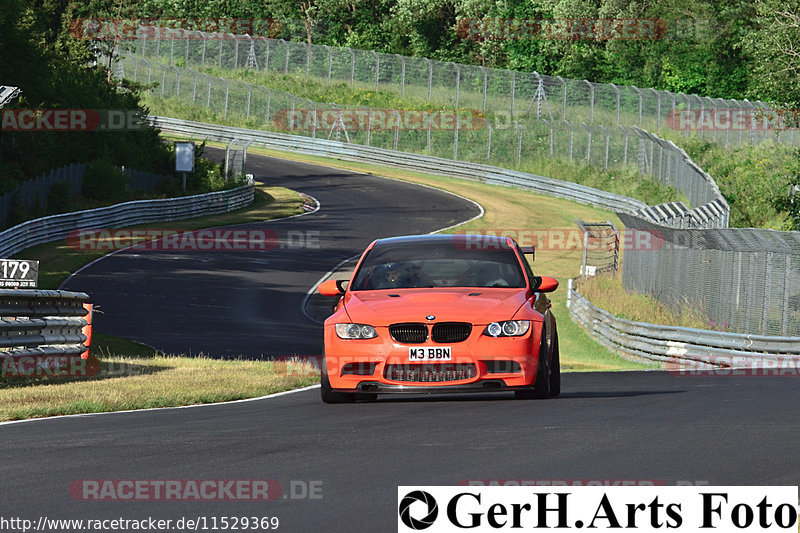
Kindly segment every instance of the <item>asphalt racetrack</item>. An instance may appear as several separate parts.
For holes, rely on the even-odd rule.
[[[653,371],[564,374],[561,398],[541,401],[516,401],[511,394],[440,397],[382,397],[375,403],[325,405],[315,388],[269,398],[218,405],[60,418],[0,425],[3,460],[0,464],[0,516],[30,519],[164,519],[228,517],[278,517],[281,532],[372,532],[397,530],[397,485],[451,485],[478,480],[520,480],[557,483],[590,481],[756,485],[796,485],[800,476],[800,388],[791,377],[684,377]],[[250,155],[251,171],[268,181],[310,194],[323,204],[319,213],[265,224],[278,230],[320,231],[320,249],[279,250],[260,254],[223,252],[174,254],[121,252],[95,264],[70,280],[66,288],[88,291],[105,312],[97,322],[108,333],[129,336],[171,352],[251,355],[320,352],[320,327],[302,315],[299,304],[310,286],[340,261],[360,251],[373,237],[431,231],[478,214],[473,204],[443,193],[398,182]],[[83,501],[70,494],[70,486],[85,480],[275,480],[281,485],[274,501]]]
[[[280,238],[279,246],[271,250],[154,251],[131,248],[102,259],[70,278],[61,288],[88,292],[99,312],[95,318],[95,328],[109,334],[134,339],[169,353],[261,358],[280,355],[319,355],[322,351],[321,328],[302,313],[302,304],[307,292],[323,275],[343,260],[360,253],[374,238],[431,232],[470,219],[480,213],[480,207],[470,201],[436,189],[378,177],[254,155],[248,158],[248,170],[259,180],[305,193],[318,200],[322,207],[315,213],[287,219],[242,225],[235,228],[272,231]]]

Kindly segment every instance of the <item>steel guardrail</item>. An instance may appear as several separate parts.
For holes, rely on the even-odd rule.
[[[599,342],[612,350],[636,359],[645,359],[653,361],[677,363],[685,362],[717,364],[721,361],[740,360],[760,360],[768,356],[778,356],[800,366],[800,337],[785,337],[744,334],[638,322],[620,318],[594,305],[574,288],[573,280],[569,280],[568,286],[567,303],[571,317],[588,331]]]
[[[57,290],[15,289],[0,289],[0,377],[24,377],[26,372],[16,373],[28,362],[27,368],[31,376],[58,372],[46,358],[63,357],[75,359],[87,359],[91,336],[91,306],[88,302],[89,297],[86,293]],[[79,364],[85,369],[86,362]]]
[[[255,144],[273,149],[366,163],[391,166],[413,171],[438,174],[490,184],[509,186],[567,199],[612,210],[632,211],[646,207],[645,203],[635,199],[586,186],[542,176],[481,164],[454,160],[324,139],[211,124],[167,117],[150,116],[147,123],[168,133],[202,138],[220,142],[228,142],[234,139],[251,138]]]
[[[0,232],[0,257],[9,257],[28,247],[65,238],[71,232],[81,230],[107,228],[118,228],[131,225],[155,222],[181,220],[228,212],[241,208],[252,203],[254,196],[254,184],[250,184],[228,190],[175,198],[131,201],[106,207],[49,216],[30,220]]]

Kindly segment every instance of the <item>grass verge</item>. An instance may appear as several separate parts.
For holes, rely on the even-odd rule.
[[[68,414],[89,413],[177,406],[228,401],[256,397],[310,385],[318,381],[318,370],[310,364],[286,362],[219,360],[201,357],[187,357],[167,356],[134,342],[98,334],[94,351],[102,359],[99,374],[91,378],[69,381],[54,378],[47,382],[10,382],[0,390],[0,421],[5,421]]]
[[[634,321],[702,329],[712,329],[723,330],[727,329],[727,324],[716,324],[712,321],[691,302],[685,302],[675,310],[646,295],[632,292],[625,289],[619,277],[604,276],[581,280],[575,288],[581,294],[597,306],[621,318]]]

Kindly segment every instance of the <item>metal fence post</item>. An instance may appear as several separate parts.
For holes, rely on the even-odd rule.
[[[460,65],[453,63],[456,70],[456,77],[455,100],[455,109],[459,109],[460,82],[461,74],[461,70]]]
[[[225,95],[224,112],[223,116],[226,120],[228,111],[229,95],[229,84],[227,79],[226,78],[222,78],[225,83],[226,87]]]
[[[455,127],[454,132],[454,138],[453,145],[454,143],[453,154],[453,159],[456,160],[458,159],[458,150],[459,132],[459,128],[457,110],[454,113],[454,123]]]
[[[609,85],[615,90],[616,94],[616,125],[620,126],[620,117],[621,97],[620,90],[618,86],[612,83]]]
[[[568,121],[565,120],[570,129],[569,144],[569,160],[573,162],[574,133],[574,128],[573,124]]]
[[[591,157],[592,137],[592,133],[591,126],[587,126],[587,124],[582,122],[581,124],[587,131],[588,135],[587,142],[587,146],[586,159],[587,163],[591,163]]]
[[[353,49],[351,48],[347,48],[351,56],[351,66],[350,83],[352,87],[354,84],[355,58],[355,54]]]
[[[642,125],[643,100],[641,90],[635,86],[631,86],[632,89],[637,93],[639,100],[638,123],[639,127],[643,126]]]
[[[492,128],[490,123],[488,119],[484,118],[485,123],[488,129],[487,142],[487,146],[486,159],[489,163],[491,154],[492,132]]]
[[[510,115],[513,120],[514,117],[515,100],[516,84],[516,71],[511,71],[512,73],[511,99],[510,108]]]
[[[517,129],[518,133],[517,157],[517,164],[518,168],[521,163],[522,140],[522,126],[517,123],[519,122],[515,121],[513,122]]]
[[[553,123],[546,119],[542,119],[544,123],[548,125],[549,131],[549,154],[551,158],[554,156],[554,138]]]
[[[330,84],[331,83],[332,71],[332,52],[329,46],[327,45],[323,45],[326,50],[327,50],[328,54],[328,64],[327,79],[327,83]]]
[[[592,83],[587,80],[582,80],[588,85],[590,92],[590,123],[593,123],[594,113],[594,103],[595,99],[594,86]]]
[[[405,84],[406,66],[406,58],[396,53],[396,57],[401,61],[401,97],[404,97]]]
[[[379,87],[380,65],[380,57],[376,51],[372,50],[372,54],[374,55],[375,59],[375,87],[377,91]]]
[[[269,123],[270,119],[270,107],[271,93],[269,89],[265,86],[261,87],[266,91],[267,95],[267,98],[265,110],[265,123]]]
[[[486,111],[487,92],[488,86],[488,76],[485,67],[479,66],[483,76],[482,102],[482,111],[485,115]]]
[[[428,81],[428,90],[427,94],[428,100],[430,100],[432,92],[432,84],[433,70],[433,66],[431,60],[427,58],[423,58],[427,63],[429,68]]]
[[[246,119],[249,119],[250,113],[251,103],[251,99],[252,87],[249,83],[245,82],[243,83],[245,83],[247,87],[246,108]]]

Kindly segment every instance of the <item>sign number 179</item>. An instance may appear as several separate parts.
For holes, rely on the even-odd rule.
[[[35,288],[38,278],[38,261],[4,259],[0,259],[0,287],[9,288],[7,287]]]

